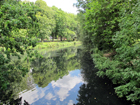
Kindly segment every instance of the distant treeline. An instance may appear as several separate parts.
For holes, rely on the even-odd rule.
[[[41,41],[44,39],[52,39],[52,41],[57,38],[59,38],[62,42],[62,39],[72,40],[78,37],[78,26],[77,15],[71,13],[67,13],[60,9],[54,6],[52,7],[47,6],[46,2],[42,0],[37,0],[35,3],[35,5],[41,10],[36,13],[36,16],[38,20],[39,27],[38,31],[38,35],[37,37],[41,39]]]

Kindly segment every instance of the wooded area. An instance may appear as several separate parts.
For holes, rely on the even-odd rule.
[[[77,16],[71,13],[67,13],[56,7],[55,6],[51,7],[47,6],[46,2],[42,0],[37,0],[35,3],[27,1],[15,0],[1,0],[0,3],[0,56],[0,91],[4,91],[4,90],[8,89],[11,83],[16,80],[19,81],[22,76],[26,75],[29,69],[29,60],[30,58],[39,57],[43,57],[36,52],[38,51],[33,51],[29,48],[32,47],[30,46],[35,47],[40,39],[41,39],[41,41],[45,40],[43,39],[50,40],[50,36],[52,38],[52,42],[55,38],[60,38],[61,42],[63,39],[72,40],[73,40],[78,37],[78,25]],[[21,61],[21,55],[24,55],[25,53],[26,57],[23,62],[23,57]],[[19,60],[13,61],[12,58],[14,57],[17,56]]]
[[[99,70],[96,75],[101,76],[101,77],[106,76],[111,79],[114,84],[116,84],[116,86],[115,90],[118,96],[121,97],[125,97],[133,102],[140,102],[140,70],[139,72],[140,64],[140,41],[139,43],[140,35],[140,15],[138,11],[140,10],[140,1],[134,0],[83,0],[78,0],[78,2],[74,5],[79,9],[80,13],[78,15],[80,19],[81,32],[80,36],[84,46],[93,53],[92,56],[93,56],[93,60],[96,66]]]
[[[77,0],[77,3],[73,4],[78,8],[79,13],[76,15],[69,13],[67,13],[60,9],[54,6],[52,7],[47,6],[46,2],[42,0],[38,0],[34,3],[25,1],[23,2],[19,0],[1,0],[0,3],[0,67],[0,91],[3,91],[9,88],[10,84],[14,81],[20,81],[20,77],[21,78],[26,75],[29,69],[29,60],[33,60],[34,56],[41,59],[43,57],[36,52],[38,51],[32,51],[29,46],[35,47],[38,41],[49,40],[60,39],[61,42],[64,39],[70,40],[74,40],[76,38],[82,41],[83,45],[92,55],[94,63],[99,70],[96,74],[101,77],[107,76],[116,86],[115,91],[119,97],[126,97],[126,99],[132,101],[133,103],[140,102],[140,44],[140,16],[139,12],[140,8],[140,0]],[[20,56],[26,53],[27,58],[24,60],[24,64]],[[12,61],[12,56],[17,56],[20,60]]]

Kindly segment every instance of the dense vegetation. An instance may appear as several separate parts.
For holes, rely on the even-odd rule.
[[[39,12],[37,12],[36,16],[38,20],[39,26],[39,33],[38,38],[41,38],[41,40],[45,39],[49,39],[51,35],[52,39],[53,41],[54,39],[59,37],[61,41],[64,39],[71,40],[75,39],[77,36],[77,23],[78,25],[77,17],[76,15],[69,13],[67,13],[58,8],[54,6],[52,7],[48,7],[45,1],[41,0],[37,0],[35,3],[36,7],[37,6],[42,10]]]
[[[19,60],[20,58],[20,54],[24,54],[25,50],[26,51],[27,55],[31,56],[30,49],[29,51],[28,46],[35,46],[36,44],[36,39],[34,38],[37,33],[38,26],[37,22],[37,18],[35,16],[36,11],[38,11],[37,7],[31,3],[26,3],[19,2],[12,0],[8,0],[5,2],[6,1],[1,1],[0,6],[1,7],[0,12],[0,50],[1,48],[0,55],[0,90],[7,89],[10,82],[13,82],[16,78],[18,76],[24,76],[28,70],[28,67],[26,66],[22,66],[19,62],[15,62],[11,61],[11,56],[18,56]],[[26,30],[26,36],[25,36],[21,34],[13,34],[20,31],[24,31],[25,28]],[[14,73],[15,71],[17,74],[18,75],[13,75]],[[14,66],[18,64],[20,65],[16,66]]]
[[[114,85],[110,82],[112,81],[106,77],[102,78],[98,77],[96,74],[96,73],[98,70],[99,69],[95,68],[95,63],[94,65],[93,60],[91,56],[90,52],[84,51],[85,50],[81,51],[80,63],[81,65],[81,73],[85,82],[85,83],[81,85],[77,96],[78,96],[77,99],[78,102],[74,105],[129,105],[133,104],[129,101],[126,101],[125,98],[118,98],[116,94],[115,95],[114,87],[113,89]]]
[[[31,50],[38,44],[36,43],[40,40],[43,41],[44,39],[49,40],[51,36],[53,41],[56,38],[60,38],[61,42],[63,39],[71,40],[75,40],[75,37],[76,39],[78,34],[77,27],[78,22],[77,20],[77,16],[73,14],[69,13],[67,13],[58,8],[54,6],[52,7],[48,7],[45,1],[41,0],[38,0],[34,3],[25,1],[17,0],[1,0],[0,3],[0,56],[0,90],[1,92],[10,89],[14,81],[18,81],[17,82],[21,81],[22,77],[26,75],[26,74],[29,70],[30,66],[29,60],[33,60],[36,57],[42,57],[35,50]],[[25,55],[25,59],[24,60],[23,55]],[[6,93],[7,97],[9,93]]]
[[[52,39],[53,42],[56,38],[61,40],[74,40],[80,36],[80,38],[86,48],[91,51],[94,63],[99,70],[96,74],[101,77],[106,76],[111,79],[116,86],[115,91],[119,97],[125,97],[130,100],[134,103],[140,101],[140,74],[139,70],[140,66],[140,45],[139,41],[140,27],[140,16],[139,12],[140,8],[140,1],[138,0],[88,0],[77,0],[77,3],[74,5],[80,10],[77,16],[73,14],[64,12],[56,7],[48,7],[45,1],[41,0],[38,0],[34,3],[29,2],[25,1],[23,2],[19,0],[1,0],[0,3],[0,67],[0,91],[2,91],[10,89],[10,85],[15,81],[20,81],[23,76],[25,76],[28,71],[30,66],[29,61],[34,56],[35,56],[44,62],[51,66],[52,60],[50,59],[46,60],[37,54],[37,52],[30,49],[33,47],[35,47],[40,38],[40,41]],[[27,56],[25,60],[21,59],[21,55],[25,55]],[[12,59],[16,56],[18,59],[14,60]],[[56,64],[64,65],[60,62]],[[41,64],[44,65],[44,63]]]
[[[43,56],[45,57],[41,58],[40,57],[33,59],[35,60],[30,61],[31,65],[29,66],[33,69],[30,69],[30,73],[29,71],[20,81],[13,81],[12,85],[7,91],[6,89],[3,93],[5,94],[0,94],[0,98],[3,103],[7,103],[7,105],[9,101],[6,100],[10,100],[10,105],[16,105],[21,102],[22,102],[22,99],[19,98],[19,94],[23,92],[27,92],[31,90],[35,90],[34,89],[38,84],[38,87],[45,88],[50,82],[54,80],[54,81],[58,80],[58,79],[63,77],[63,76],[68,74],[71,70],[79,69],[80,67],[80,62],[78,58],[80,57],[79,54],[79,49],[78,51],[76,47],[72,48],[66,49],[63,49],[55,51],[48,52],[48,54],[44,54]]]
[[[99,70],[97,73],[98,76],[106,76],[111,79],[114,84],[117,84],[115,90],[118,96],[121,97],[126,97],[128,101],[129,100],[130,100],[134,103],[140,100],[140,72],[139,70],[140,66],[139,62],[140,62],[139,56],[140,58],[140,46],[139,39],[140,28],[139,30],[140,24],[139,26],[140,20],[140,16],[138,12],[140,8],[140,1],[132,0],[98,0],[77,0],[79,1],[75,4],[79,9],[80,13],[78,15],[81,22],[81,27],[80,29],[82,33],[80,33],[83,44],[84,45],[92,52],[93,60],[96,66]]]
[[[70,73],[68,72],[72,70],[79,69],[80,67],[80,63],[78,59],[78,57],[76,53],[77,53],[77,49],[75,48],[72,48],[68,49],[64,49],[57,52],[57,53],[61,53],[60,54],[59,56],[55,55],[51,57],[52,56],[48,56],[44,58],[39,58],[34,60],[31,64],[32,67],[34,68],[33,73],[34,82],[40,87],[44,88],[45,87],[53,80],[55,80],[55,81],[67,74]]]

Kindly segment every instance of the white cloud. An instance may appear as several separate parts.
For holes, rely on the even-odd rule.
[[[73,105],[74,101],[73,103],[73,100],[69,100],[68,105]]]
[[[47,105],[51,105],[51,103],[47,103]]]
[[[53,88],[57,87],[61,88],[59,90],[55,91],[55,94],[59,96],[60,101],[63,101],[65,99],[67,99],[65,98],[69,96],[69,91],[72,89],[78,84],[82,82],[83,82],[82,79],[82,77],[80,76],[76,76],[72,77],[69,73],[69,75],[65,76],[61,79],[57,80],[56,82],[54,81],[51,82]]]
[[[60,105],[60,101],[64,101],[69,95],[69,91],[73,89],[77,84],[82,83],[84,82],[81,75],[78,75],[80,74],[74,76],[72,72],[73,72],[72,70],[69,74],[69,75],[63,77],[63,78],[56,81],[52,81],[51,83],[53,91],[54,91],[53,93],[49,92],[48,94],[47,92],[47,96],[45,93],[47,89],[48,92],[51,88],[47,87],[43,88],[39,87],[35,87],[35,88],[26,92],[25,90],[25,92],[21,92],[19,96],[20,97],[22,97],[22,103],[25,99],[29,104],[32,104],[40,99],[44,97],[46,99],[50,101],[51,100],[55,101],[58,100],[57,105]],[[72,105],[72,103],[74,103],[71,99],[68,103],[67,101],[68,105]],[[51,103],[45,103],[49,105]]]
[[[57,98],[53,98],[54,102]]]
[[[26,92],[25,92],[20,95],[19,95],[19,97],[22,97],[22,102],[24,102],[25,99],[29,104],[31,104],[37,101],[38,100],[45,96],[45,91],[49,89],[47,87],[43,89],[42,88],[39,88],[39,89],[35,88]],[[39,91],[39,90],[41,90]],[[42,91],[40,92],[40,91]]]
[[[54,97],[52,93],[49,93],[44,97],[48,100],[50,100]]]

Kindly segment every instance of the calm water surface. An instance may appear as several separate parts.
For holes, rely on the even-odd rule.
[[[26,102],[26,105],[28,104],[33,105],[75,105],[73,104],[80,105],[129,105],[131,104],[123,99],[119,99],[114,92],[113,86],[111,82],[106,78],[101,78],[97,77],[95,73],[96,73],[97,70],[92,62],[92,60],[89,53],[85,52],[80,48],[72,47],[73,48],[69,48],[61,50],[56,51],[48,52],[43,51],[44,58],[40,58],[35,60],[34,62],[31,62],[31,68],[32,68],[28,74],[18,85],[18,89],[12,91],[19,94],[14,98],[19,98],[20,104]]]

